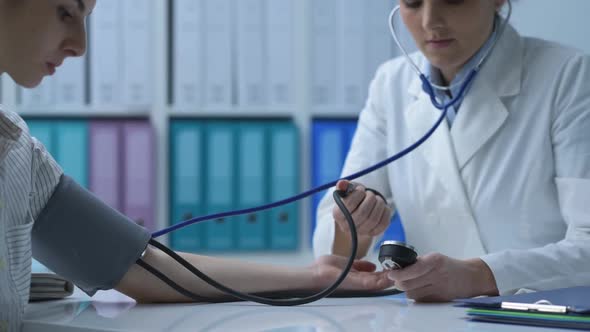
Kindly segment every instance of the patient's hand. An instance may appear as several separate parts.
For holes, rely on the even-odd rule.
[[[382,290],[393,286],[394,282],[387,277],[387,272],[376,272],[376,265],[370,262],[356,259],[347,277],[340,286],[339,289],[344,290],[364,290],[373,291]],[[338,278],[345,266],[348,258],[334,255],[329,255],[318,258],[310,268],[314,285],[314,288],[321,289],[328,287]]]

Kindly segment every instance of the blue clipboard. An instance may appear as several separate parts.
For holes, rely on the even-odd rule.
[[[560,289],[530,293],[508,296],[487,297],[455,300],[458,306],[472,308],[467,311],[468,318],[474,321],[508,324],[590,330],[590,287],[573,287]]]
[[[488,297],[465,299],[461,299],[454,301],[460,306],[478,308],[490,308],[512,310],[528,311],[552,313],[567,313],[586,314],[590,315],[590,287],[583,286],[579,287],[566,288],[522,294],[507,296]]]

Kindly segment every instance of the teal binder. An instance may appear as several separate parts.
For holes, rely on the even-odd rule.
[[[55,152],[54,156],[57,162],[62,166],[64,173],[70,176],[79,184],[84,187],[88,188],[88,139],[89,135],[87,122],[83,121],[70,121],[64,120],[55,124],[54,131],[54,144]]]
[[[268,202],[267,178],[268,152],[267,146],[268,140],[266,136],[266,129],[263,123],[256,123],[244,122],[239,125],[238,153],[239,157],[238,164],[238,209],[244,209],[262,205]],[[237,216],[237,248],[241,250],[260,250],[266,248],[267,242],[268,214],[265,210],[260,212],[246,215]]]
[[[55,151],[54,150],[53,125],[49,121],[45,120],[26,120],[27,124],[29,128],[30,135],[34,137],[42,143],[45,147],[48,152],[53,156]]]
[[[171,199],[170,203],[171,209],[171,221],[173,225],[203,214],[204,191],[203,193],[204,175],[204,125],[196,121],[175,121],[171,124],[170,139],[171,164],[170,169]],[[179,251],[196,252],[204,249],[204,223],[190,225],[170,234],[172,248]]]
[[[293,123],[289,122],[274,122],[270,129],[271,158],[270,177],[270,197],[271,201],[277,201],[295,195],[299,192],[299,157],[298,135],[297,130]],[[299,236],[298,207],[298,203],[293,203],[288,205],[273,209],[270,213],[270,243],[269,248],[277,250],[292,250],[297,249]]]
[[[230,122],[216,121],[212,121],[207,124],[206,153],[207,173],[205,177],[206,181],[205,187],[207,207],[206,211],[208,215],[233,210],[235,207],[236,195],[236,175],[237,151],[235,147],[237,146],[237,131],[235,125]],[[206,222],[206,238],[205,240],[207,249],[213,251],[228,251],[234,248],[235,242],[234,238],[236,225],[236,217],[232,217],[213,220]]]

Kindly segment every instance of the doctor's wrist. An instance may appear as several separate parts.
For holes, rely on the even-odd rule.
[[[475,287],[475,292],[474,296],[479,296],[483,295],[490,296],[495,296],[499,295],[499,291],[497,287],[496,281],[492,271],[488,265],[480,258],[469,259],[468,262],[473,268],[473,271],[475,271],[473,282]]]

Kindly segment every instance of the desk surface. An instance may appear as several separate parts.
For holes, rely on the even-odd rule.
[[[28,307],[23,328],[23,332],[53,331],[252,331],[310,332],[315,331],[440,331],[523,332],[540,330],[530,327],[471,322],[465,319],[465,309],[453,307],[449,304],[416,304],[400,296],[381,298],[353,299],[325,299],[316,303],[298,307],[270,307],[251,303],[211,304],[164,304],[152,305],[138,304],[116,291],[102,292],[91,299],[77,290],[74,296],[66,300],[32,304]],[[559,331],[555,329],[541,329],[545,332]]]

